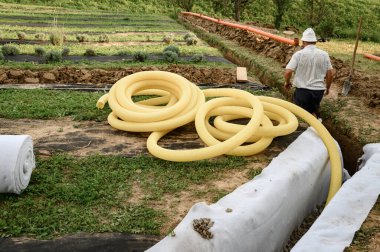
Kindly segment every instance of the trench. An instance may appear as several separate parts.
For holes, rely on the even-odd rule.
[[[205,34],[204,30],[194,26],[191,22],[180,20],[179,22],[183,24],[186,28],[191,30],[197,34],[198,36],[219,49],[227,60],[239,66],[246,67],[248,70],[256,75],[262,84],[276,88],[289,100],[292,98],[287,94],[283,88],[283,80],[281,76],[275,74],[265,65],[261,64],[258,62],[253,62],[248,57],[240,55],[230,48],[223,45],[222,46],[214,42],[212,38]],[[323,124],[339,144],[342,152],[344,167],[352,176],[357,170],[357,161],[363,155],[362,149],[364,145],[354,136],[348,136],[342,132],[342,130],[330,120],[324,120]]]

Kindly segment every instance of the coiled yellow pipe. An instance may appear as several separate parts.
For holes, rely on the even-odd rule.
[[[160,71],[146,71],[133,74],[121,79],[114,84],[108,94],[102,96],[97,103],[97,107],[101,109],[108,102],[112,111],[108,117],[108,121],[111,126],[120,130],[136,132],[152,132],[147,141],[147,147],[151,154],[162,159],[179,162],[200,160],[215,157],[223,154],[243,156],[249,156],[263,151],[272,141],[274,137],[290,134],[298,128],[297,115],[308,123],[318,132],[327,148],[330,157],[331,167],[331,174],[330,187],[327,202],[328,203],[340,187],[342,179],[341,162],[338,149],[332,137],[323,125],[313,116],[301,108],[289,102],[275,98],[262,96],[258,97],[246,91],[235,89],[214,89],[200,90],[197,86],[186,79],[176,74]],[[163,148],[158,145],[158,141],[169,132],[195,120],[195,126],[198,134],[207,147],[187,150],[172,150]],[[135,103],[131,98],[138,95],[153,95],[158,97],[148,99]],[[249,121],[246,125],[234,124],[228,121],[247,117]],[[212,126],[209,122],[210,118],[215,118]],[[241,146],[244,142],[250,144]],[[206,98],[210,99],[206,103]],[[273,121],[278,122],[273,125]]]

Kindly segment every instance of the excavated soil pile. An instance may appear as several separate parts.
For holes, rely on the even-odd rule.
[[[291,57],[296,51],[302,48],[298,46],[296,47],[278,42],[250,32],[233,28],[196,17],[185,15],[181,17],[183,21],[188,22],[197,27],[207,32],[218,34],[227,39],[235,41],[239,43],[239,45],[246,47],[258,53],[274,59],[281,63],[284,67]],[[353,76],[352,81],[353,84],[351,88],[350,95],[364,98],[366,100],[366,104],[371,107],[380,107],[380,74],[370,75],[356,70]],[[335,84],[340,88],[341,88],[345,79],[349,76],[350,66],[344,63],[343,61],[330,56],[334,69],[336,69],[335,80]]]
[[[286,44],[281,43],[255,34],[251,32],[245,30],[241,30],[219,24],[192,16],[182,16],[183,20],[189,22],[194,25],[208,32],[218,34],[230,40],[236,41],[240,45],[251,49],[259,53],[277,60],[282,63],[288,62],[295,51],[299,50],[300,47],[296,47]]]
[[[195,83],[218,83],[220,84],[235,83],[236,74],[235,74],[234,69],[222,68],[198,68],[190,66],[169,65],[171,66],[157,67],[140,67],[120,69],[110,69],[106,70],[102,69],[80,69],[69,67],[60,68],[48,70],[29,70],[7,69],[0,69],[0,84],[35,84],[44,83],[67,84],[74,83],[93,84],[97,87],[102,87],[108,84],[112,84],[125,76],[142,71],[159,70],[172,72],[178,74]]]

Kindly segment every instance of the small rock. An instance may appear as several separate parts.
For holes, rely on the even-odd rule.
[[[32,78],[28,77],[24,79],[24,82],[28,84],[38,84],[39,83],[39,79],[37,78]]]
[[[10,70],[9,72],[9,76],[12,78],[18,78],[22,76],[23,76],[24,72],[19,70]]]
[[[54,74],[47,72],[48,73],[44,73],[42,76],[42,79],[45,81],[50,81],[52,82],[56,80],[56,76],[55,78]]]
[[[38,74],[34,72],[31,71],[31,70],[27,70],[24,72],[24,76],[26,77],[30,77],[34,78],[37,77]]]
[[[232,212],[234,210],[230,208],[227,208],[225,211],[228,213]]]
[[[39,150],[38,153],[40,155],[51,156],[52,155],[50,151],[46,150]]]
[[[0,83],[1,83],[5,82],[3,81],[7,79],[7,75],[8,74],[4,73],[0,75]]]
[[[286,30],[287,31],[283,31],[283,34],[289,35],[293,35],[296,33],[294,31],[290,31]]]

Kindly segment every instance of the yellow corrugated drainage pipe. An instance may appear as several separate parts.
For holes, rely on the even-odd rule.
[[[324,126],[312,115],[303,109],[289,102],[272,97],[256,96],[243,90],[222,88],[201,90],[197,86],[181,76],[176,74],[162,71],[146,71],[130,75],[119,80],[112,87],[109,93],[102,96],[97,103],[97,107],[102,109],[107,101],[112,111],[108,117],[108,121],[111,126],[120,130],[136,132],[152,132],[147,141],[147,147],[151,154],[162,159],[179,162],[200,160],[214,157],[224,154],[242,156],[249,156],[263,151],[272,141],[274,137],[286,135],[296,131],[298,124],[297,115],[309,124],[318,132],[327,148],[330,157],[331,167],[331,174],[330,187],[327,202],[328,203],[340,187],[342,180],[342,167],[339,152],[334,140]],[[169,132],[194,120],[197,133],[207,146],[199,149],[173,150],[163,148],[158,145],[158,141]],[[248,118],[249,122],[245,125],[236,124],[229,122],[233,119]],[[131,97],[142,95],[152,97],[135,103]],[[210,118],[214,118],[213,126],[209,123]],[[274,126],[273,121],[277,122]]]

